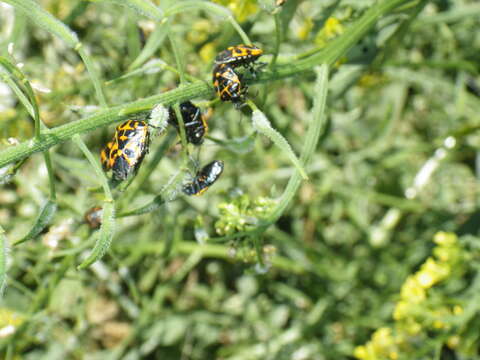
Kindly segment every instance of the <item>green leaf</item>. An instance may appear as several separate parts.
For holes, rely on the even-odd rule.
[[[102,220],[102,224],[100,229],[98,238],[95,244],[94,248],[89,256],[78,266],[78,270],[84,269],[88,267],[95,262],[101,259],[105,254],[108,250],[111,244],[115,229],[115,211],[114,204],[109,201],[105,201],[103,207]]]
[[[260,133],[266,136],[278,147],[283,151],[292,163],[297,169],[297,170],[304,179],[308,179],[304,169],[287,140],[277,131],[272,127],[269,121],[263,113],[259,109],[254,109],[252,116],[252,121],[254,129]]]
[[[21,12],[37,25],[54,34],[60,38],[73,48],[80,46],[80,43],[76,34],[64,24],[49,13],[42,9],[36,1],[30,0],[1,0],[9,4],[10,4]]]
[[[325,64],[316,69],[317,73],[317,78],[314,93],[316,95],[314,99],[313,114],[312,120],[306,132],[307,136],[305,140],[305,144],[301,156],[301,164],[305,165],[309,162],[314,152],[318,145],[319,140],[326,123],[325,111],[328,88],[328,66]],[[301,173],[297,170],[290,179],[279,203],[268,218],[268,222],[272,223],[278,220],[292,200],[299,188],[301,183]]]
[[[34,225],[27,235],[13,244],[13,245],[17,245],[34,238],[38,236],[45,228],[51,221],[56,212],[57,208],[56,202],[49,199],[40,211],[39,215],[36,220]]]
[[[32,87],[21,70],[12,62],[8,59],[0,55],[0,65],[7,73],[8,78],[3,79],[8,83],[28,112],[35,122],[35,132],[37,139],[40,135],[40,121],[38,104],[35,97]]]
[[[130,71],[134,70],[141,66],[152,56],[153,56],[163,43],[166,37],[167,33],[167,23],[163,23],[156,26],[155,30],[151,33],[145,45],[138,56],[132,63],[129,67]]]
[[[165,11],[165,16],[169,17],[175,14],[180,13],[184,13],[189,11],[198,9],[200,10],[204,10],[207,12],[211,12],[217,15],[228,17],[232,15],[230,11],[226,8],[220,5],[210,2],[206,1],[190,0],[180,1],[176,2]]]
[[[113,201],[113,197],[110,188],[107,177],[101,168],[99,163],[85,144],[78,134],[73,136],[72,141],[78,146],[85,156],[93,168],[95,173],[96,173],[97,177],[100,181],[104,191],[105,195],[107,201]]]
[[[225,148],[232,152],[236,154],[242,154],[240,155],[246,154],[252,151],[255,143],[256,133],[252,132],[251,134],[243,137],[239,137],[225,140],[209,137],[209,141],[210,140],[224,148]]]
[[[165,204],[166,201],[162,195],[156,195],[153,200],[147,204],[139,208],[119,214],[118,217],[121,217],[136,216],[148,213],[154,211],[158,209]]]
[[[109,2],[115,3],[119,5],[126,6],[130,7],[138,13],[144,16],[152,19],[156,21],[161,22],[162,20],[166,20],[162,10],[150,1],[146,0],[109,0]]]
[[[0,66],[9,74],[3,79],[7,82],[34,120],[35,126],[35,139],[40,140],[41,127],[46,128],[46,126],[41,122],[40,118],[39,107],[37,101],[30,83],[21,70],[13,63],[6,58],[0,56]],[[50,199],[55,200],[56,194],[53,170],[50,158],[49,152],[48,150],[43,153],[49,177],[50,193]]]

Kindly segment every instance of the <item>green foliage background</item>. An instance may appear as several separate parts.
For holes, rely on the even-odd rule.
[[[480,5],[474,0],[402,1],[288,0],[283,6],[269,0],[201,1],[160,1],[154,7],[163,11],[189,3],[200,8],[179,11],[162,22],[139,0],[129,1],[130,7],[118,6],[118,1],[42,0],[38,4],[76,33],[81,44],[64,42],[53,24],[41,26],[0,1],[0,55],[17,69],[0,72],[0,161],[5,167],[0,170],[0,239],[5,250],[0,258],[0,276],[6,276],[0,307],[0,357],[8,359],[354,359],[480,359],[480,321],[478,159],[480,112]],[[158,100],[165,105],[192,98],[208,116],[209,136],[200,150],[190,148],[189,156],[172,129],[152,139],[151,148],[136,178],[127,186],[109,187],[92,167],[118,121],[150,109]],[[216,52],[244,41],[225,15],[229,10],[249,38],[264,50],[267,65],[257,79],[251,79],[250,98],[299,155],[313,119],[322,120],[320,141],[305,168],[309,179],[302,182],[288,209],[273,216],[289,180],[298,175],[286,151],[255,131],[249,105],[237,111],[231,104],[214,101],[210,72]],[[174,186],[195,169],[189,157],[199,157],[201,165],[218,158],[226,162],[222,178],[202,197],[182,197]],[[88,208],[107,203],[118,216],[110,219],[114,237],[106,255],[86,269],[77,269],[98,240],[109,237],[109,226],[93,232],[82,219]],[[322,83],[317,65],[330,65],[325,118],[314,114]],[[139,216],[117,217],[153,201],[155,210]],[[12,78],[33,106],[30,111],[12,89]],[[40,119],[48,129],[66,124],[50,137],[40,135]],[[19,151],[47,150],[51,151],[22,158]],[[361,22],[366,13],[371,15],[372,29]],[[351,44],[354,34],[362,34],[361,39]],[[24,77],[33,85],[30,94]],[[107,107],[102,103],[102,87]]]

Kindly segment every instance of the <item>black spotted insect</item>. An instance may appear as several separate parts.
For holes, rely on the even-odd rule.
[[[88,224],[91,229],[98,229],[101,225],[102,220],[103,208],[98,206],[96,206],[91,208],[85,213],[84,217],[84,221]]]
[[[198,172],[193,180],[183,186],[182,191],[187,195],[200,195],[204,193],[210,186],[218,180],[223,171],[224,165],[223,161],[215,160],[205,166]]]
[[[219,64],[214,67],[213,72],[213,85],[218,95],[222,101],[230,101],[236,104],[243,103],[248,89],[247,85],[242,84],[242,75],[235,72],[232,67],[226,64]]]
[[[182,115],[185,131],[186,138],[188,142],[194,145],[201,145],[208,130],[208,126],[205,117],[201,113],[200,109],[193,104],[189,100],[180,104],[180,111]],[[171,106],[169,109],[169,123],[172,124],[179,132],[179,125],[177,117],[174,110]]]
[[[112,169],[113,177],[118,180],[124,180],[130,175],[136,173],[148,150],[149,146],[149,134],[148,125],[145,121],[129,120],[117,126],[113,139],[101,151],[101,162],[105,171]]]
[[[228,47],[227,49],[222,51],[216,56],[215,60],[215,64],[227,64],[233,68],[240,66],[248,67],[253,71],[252,63],[254,63],[259,57],[263,55],[263,50],[253,45],[247,45],[241,44],[234,46]]]

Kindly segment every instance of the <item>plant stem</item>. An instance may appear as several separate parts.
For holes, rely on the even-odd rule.
[[[246,261],[239,256],[231,256],[229,253],[229,247],[225,245],[215,244],[199,244],[194,241],[182,241],[175,244],[174,251],[180,254],[190,254],[198,252],[200,253],[202,257],[209,257],[235,261]],[[300,264],[280,256],[275,256],[270,260],[273,267],[287,272],[301,274],[308,270]],[[161,242],[157,242],[153,243],[149,243],[139,244],[136,249],[136,251],[150,254],[154,252],[157,253],[163,253],[165,246],[165,244]],[[121,246],[128,251],[128,247],[118,245],[114,248],[122,250]]]
[[[186,165],[188,158],[187,160],[184,158],[188,157],[188,143],[187,143],[185,127],[183,116],[181,112],[179,104],[177,103],[178,104],[174,104],[173,108],[175,112],[175,114],[177,118],[178,123],[181,142],[184,159],[184,165]]]
[[[43,154],[49,178],[50,196],[51,201],[56,201],[56,196],[55,181],[52,164],[49,150],[46,150]]]
[[[108,179],[95,158],[91,152],[85,144],[77,133],[72,139],[74,143],[78,146],[93,168],[97,176],[100,181],[104,191],[106,197],[106,201],[113,201],[113,197],[108,183]]]
[[[275,46],[274,48],[273,57],[269,65],[269,69],[273,68],[275,66],[278,56],[281,42],[283,41],[283,36],[281,26],[281,17],[279,12],[278,12],[274,14],[275,26]]]
[[[83,46],[81,45],[76,47],[76,48],[85,65],[90,76],[90,78],[93,83],[97,99],[101,107],[107,107],[107,101],[105,97],[98,73],[93,64],[90,57]]]
[[[181,102],[199,97],[214,96],[213,88],[205,82],[196,82],[161,94],[99,111],[95,114],[73,122],[45,131],[40,141],[28,140],[14,147],[8,148],[0,153],[0,168],[8,164],[22,159],[36,152],[43,151],[57,144],[70,139],[73,135],[83,133],[108,124],[125,119],[128,112],[134,113],[138,109],[151,109],[154,105],[161,103],[168,106],[176,102]],[[387,0],[369,9],[356,23],[352,25],[338,38],[327,45],[322,52],[286,65],[278,65],[270,71],[265,71],[249,83],[267,82],[298,75],[306,71],[310,71],[316,66],[323,63],[331,66],[373,26],[378,18],[399,5],[408,2],[407,0]]]
[[[308,177],[303,168],[301,163],[297,157],[295,153],[286,139],[276,130],[271,126],[270,121],[266,117],[256,106],[251,100],[247,100],[246,102],[252,110],[252,124],[254,129],[259,133],[269,138],[289,159],[299,172],[304,180],[308,180]]]
[[[187,83],[185,73],[185,69],[184,58],[180,53],[180,51],[177,43],[173,38],[169,32],[167,36],[168,36],[174,55],[178,73],[179,75],[180,80],[180,84],[181,86],[186,84]]]
[[[328,67],[324,63],[317,71],[317,80],[314,93],[316,96],[314,101],[313,118],[307,130],[304,148],[302,152],[300,161],[303,166],[305,166],[311,158],[318,144],[320,137],[325,125],[325,112],[328,84]],[[301,183],[302,179],[300,172],[297,169],[290,179],[279,203],[268,217],[266,222],[269,224],[275,223],[283,213],[295,195]]]
[[[243,42],[248,45],[252,45],[252,43],[248,36],[243,30],[238,23],[231,14],[228,18],[228,20],[237,32],[242,39]]]

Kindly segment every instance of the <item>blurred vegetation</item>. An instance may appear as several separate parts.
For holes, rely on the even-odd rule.
[[[0,358],[5,359],[364,359],[480,359],[479,197],[478,192],[480,129],[480,4],[474,0],[398,1],[369,29],[357,21],[393,0],[278,0],[152,1],[153,10],[142,0],[129,0],[130,6],[117,6],[122,1],[42,0],[37,4],[53,18],[29,18],[6,3],[21,5],[21,0],[0,1],[0,163],[9,164],[0,170],[0,284],[4,284],[0,306]],[[118,120],[150,109],[157,94],[168,103],[192,99],[208,117],[209,135],[200,149],[183,147],[173,128],[152,137],[150,152],[129,185],[108,183],[98,168],[100,150],[110,139]],[[277,132],[287,139],[309,176],[303,182],[288,153],[269,138],[257,135],[250,105],[239,109],[215,100],[210,85],[214,55],[228,46],[244,42],[236,23],[265,54],[260,60],[267,63],[257,79],[251,79],[249,96]],[[196,171],[195,163],[204,164],[216,159],[225,161],[224,175],[201,197],[180,196],[177,185]],[[322,89],[321,72],[287,70],[290,64],[303,64],[321,55],[330,66],[326,115],[322,119],[318,88]],[[302,153],[313,119],[322,120],[320,141],[311,157]],[[83,216],[93,206],[104,206],[108,222],[99,230],[90,229]],[[43,155],[8,157],[21,147],[40,146]],[[56,132],[57,140],[43,136],[43,127],[54,128],[66,124],[67,133]],[[190,8],[171,14],[166,22],[154,20],[166,11],[187,4]],[[128,103],[146,97],[147,108],[130,109]],[[354,33],[362,33],[362,40],[347,46]],[[346,51],[330,56],[333,43]],[[145,214],[124,217],[136,208]],[[89,127],[74,127],[87,118]],[[89,257],[93,248],[102,259]],[[67,26],[55,28],[54,18]],[[286,185],[300,184],[296,193]],[[86,259],[83,270],[76,269]]]

